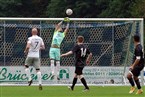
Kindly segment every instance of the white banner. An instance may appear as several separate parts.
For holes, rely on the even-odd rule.
[[[85,78],[88,84],[121,84],[127,82],[128,84],[128,80],[126,80],[126,74],[128,73],[128,69],[126,69],[126,73],[123,75],[124,67],[85,67],[83,71],[84,75]],[[24,67],[20,66],[4,66],[6,67],[2,66],[4,67],[0,67],[0,83],[8,83],[22,84],[26,84],[28,79],[26,76],[24,69]],[[73,67],[61,67],[59,73],[60,81],[59,81],[52,79],[51,78],[51,71],[50,67],[44,66],[41,67],[42,76],[42,80],[43,84],[71,84],[73,79],[75,68]],[[37,83],[37,77],[35,69],[32,67],[30,67],[31,76],[33,79],[34,83]],[[78,81],[78,85],[80,83],[79,79]],[[124,75],[124,78],[123,76]]]

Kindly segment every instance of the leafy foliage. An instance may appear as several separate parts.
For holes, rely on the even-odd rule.
[[[48,6],[50,0],[0,0],[0,16],[3,17],[39,17],[44,16],[44,12],[46,11],[46,7]]]
[[[131,17],[145,17],[145,1],[143,0],[0,0],[0,16],[3,17],[53,17],[55,18],[60,17],[64,17],[66,16],[65,11],[67,8],[71,8],[74,12],[73,16],[72,17],[78,18],[82,18],[86,17],[87,18],[108,17],[112,18],[113,17],[125,18],[126,17],[130,18]]]

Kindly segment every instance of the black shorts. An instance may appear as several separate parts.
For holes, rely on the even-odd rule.
[[[143,70],[144,66],[145,65],[137,65],[139,66],[135,66],[131,71],[134,76],[139,76],[141,71]]]
[[[78,75],[82,75],[84,73],[82,72],[84,67],[75,67],[75,73]]]

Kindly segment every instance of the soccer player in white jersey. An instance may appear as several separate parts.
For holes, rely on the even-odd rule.
[[[69,21],[70,21],[68,17],[64,18],[64,20],[60,22],[56,25],[52,41],[51,46],[49,53],[51,67],[51,71],[52,75],[51,79],[54,79],[55,74],[57,73],[57,80],[59,80],[59,75],[60,61],[60,46],[63,40],[66,35],[67,31],[68,33],[69,25]],[[63,30],[61,26],[65,21],[67,23],[66,27],[64,31]],[[55,70],[55,66],[56,64],[56,68]]]
[[[27,78],[28,76],[28,81],[29,87],[32,83],[32,80],[29,68],[30,65],[33,65],[35,67],[37,74],[39,86],[39,90],[42,90],[42,83],[41,79],[40,64],[41,64],[40,61],[40,51],[41,49],[45,49],[45,46],[42,38],[37,35],[38,34],[38,30],[36,28],[32,28],[32,36],[28,38],[27,44],[25,49],[24,53],[27,54],[27,57],[25,61],[25,71]]]

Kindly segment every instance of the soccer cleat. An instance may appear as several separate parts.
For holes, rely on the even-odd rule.
[[[57,80],[60,80],[59,76],[58,78],[57,76]]]
[[[89,91],[89,88],[86,88],[82,91],[85,92]]]
[[[73,91],[73,88],[70,86],[68,86],[68,89],[72,91]]]
[[[140,89],[135,93],[138,94],[142,94],[144,92],[142,91],[144,90]]]
[[[130,92],[129,90],[129,94],[131,94],[135,91],[135,87],[131,87]]]
[[[43,85],[39,84],[39,90],[42,90],[42,86]]]
[[[29,86],[34,82],[31,80],[29,81],[28,82],[28,86]]]

